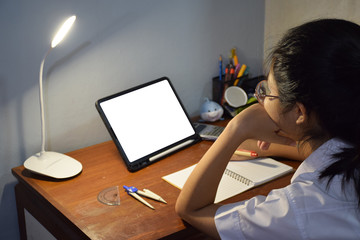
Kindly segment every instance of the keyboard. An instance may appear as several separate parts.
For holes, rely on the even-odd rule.
[[[215,141],[222,132],[224,129],[224,127],[209,124],[199,123],[194,123],[194,125],[196,132],[200,135],[202,139],[206,140],[210,140]]]

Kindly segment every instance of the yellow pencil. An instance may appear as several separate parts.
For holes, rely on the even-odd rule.
[[[257,157],[258,155],[255,151],[251,151],[242,149],[237,149],[235,152],[236,155],[242,156]]]
[[[238,84],[240,77],[242,77],[245,71],[247,66],[246,66],[244,63],[241,67],[236,80],[234,83],[234,87],[235,86]]]

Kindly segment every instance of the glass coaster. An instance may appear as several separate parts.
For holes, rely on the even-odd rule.
[[[113,206],[116,205],[120,205],[120,201],[119,188],[118,186],[113,186],[115,187],[110,187],[103,190],[98,194],[98,201],[104,204]]]

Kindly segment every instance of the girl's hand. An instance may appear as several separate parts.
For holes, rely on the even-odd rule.
[[[269,142],[258,140],[257,142],[257,146],[260,147],[258,148],[264,151],[268,150],[271,144],[271,142]],[[286,134],[283,134],[281,130],[276,132],[277,135],[282,136],[290,140],[291,140],[288,144],[286,141],[285,145],[288,145],[294,147],[296,146],[296,141],[292,140],[291,139],[286,137]]]
[[[296,144],[295,141],[285,136],[284,135],[281,130],[276,124],[269,116],[263,107],[259,104],[254,104],[238,114],[235,118],[230,121],[229,125],[234,128],[235,132],[237,130],[246,136],[247,139],[254,139],[259,140],[258,147],[265,151],[270,145],[270,143],[276,143],[288,145],[292,145]]]

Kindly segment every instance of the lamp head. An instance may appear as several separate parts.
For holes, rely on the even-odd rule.
[[[51,48],[55,48],[63,39],[66,35],[72,26],[76,19],[76,15],[69,17],[63,24],[59,30],[57,32],[51,43]]]

